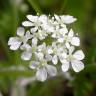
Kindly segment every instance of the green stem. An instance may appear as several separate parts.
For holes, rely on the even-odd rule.
[[[28,0],[28,1],[33,8],[36,12],[37,13],[42,14],[42,12],[40,8],[36,2],[33,1],[35,0]]]
[[[29,77],[34,75],[34,73],[32,73],[32,70],[30,70],[25,67],[21,65],[18,66],[10,66],[5,68],[5,67],[0,66],[0,76],[2,76],[3,73],[3,76],[9,76],[9,77],[20,77],[20,76],[28,76]],[[9,76],[9,74],[11,75]],[[10,74],[11,73],[11,74]]]
[[[16,6],[12,6],[13,8],[13,36],[16,36],[16,32],[18,25],[18,7]],[[18,51],[16,51],[14,55],[13,63],[16,64],[18,64]]]

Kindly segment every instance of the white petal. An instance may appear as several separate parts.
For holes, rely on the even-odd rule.
[[[38,45],[38,51],[42,51],[43,47],[43,45]]]
[[[29,27],[33,26],[33,23],[29,21],[25,21],[21,24],[24,26]]]
[[[84,57],[84,54],[82,50],[80,50],[76,51],[73,55],[77,60],[81,60],[84,59],[85,55]]]
[[[56,67],[55,67],[51,65],[46,65],[46,69],[49,75],[52,76],[56,76],[57,72],[57,71]]]
[[[71,29],[68,34],[68,37],[73,37],[74,35],[74,33],[72,29]]]
[[[32,53],[27,52],[23,52],[21,55],[21,59],[24,60],[30,60],[32,55]]]
[[[29,51],[31,48],[32,47],[28,44],[24,44],[19,48],[22,50],[24,50]]]
[[[52,42],[52,46],[53,48],[57,47],[56,42]]]
[[[27,15],[27,17],[30,21],[35,22],[37,21],[38,17],[39,16]]]
[[[17,30],[17,35],[20,36],[24,36],[25,29],[23,27],[19,27]]]
[[[61,56],[64,58],[68,57],[66,56],[68,55],[64,52],[60,54],[62,55]]]
[[[49,31],[50,33],[51,29],[50,31],[50,26],[47,25],[49,24],[42,24],[42,28],[48,32]]]
[[[38,39],[37,38],[33,38],[32,41],[32,45],[37,45]]]
[[[39,21],[45,24],[48,22],[46,22],[47,20],[47,16],[46,15],[42,15],[39,17]]]
[[[62,28],[59,30],[60,32],[63,36],[67,33],[68,33],[68,29],[65,27],[66,28]]]
[[[10,45],[10,49],[12,50],[16,50],[20,47],[21,43],[22,42],[20,42],[18,37],[11,37],[8,42],[8,45]]]
[[[54,27],[52,25],[45,23],[47,24],[43,23],[45,24],[42,24],[42,28],[47,31],[47,33],[51,34],[49,33],[54,32]]]
[[[72,54],[75,49],[74,45],[73,47],[72,45],[69,49],[69,54]]]
[[[65,16],[61,16],[61,18],[65,24],[69,24],[75,22],[76,20],[77,19],[72,17],[74,16],[66,15]]]
[[[52,54],[53,52],[52,48],[50,47],[48,47],[47,50],[48,54]]]
[[[58,17],[56,14],[54,16],[57,21],[60,21],[59,15]]]
[[[77,37],[73,37],[71,41],[71,44],[77,46],[81,45],[80,44],[80,39]]]
[[[56,64],[58,63],[58,59],[57,55],[54,55],[52,59],[53,64],[57,65]]]
[[[65,59],[62,63],[62,66],[61,67],[63,72],[67,72],[69,68],[69,64],[70,66],[69,61],[68,63]]]
[[[9,37],[8,45],[9,45],[13,44],[15,40],[13,39],[16,37],[11,37],[10,39]]]
[[[64,38],[58,38],[58,42],[62,43],[64,40]]]
[[[46,80],[47,78],[47,72],[45,68],[41,68],[37,70],[36,75],[37,80],[42,81],[42,82]]]
[[[28,30],[25,35],[25,37],[27,40],[32,38],[32,36]]]
[[[67,54],[65,53],[61,53],[59,57],[61,63],[64,63],[65,59],[67,56]]]
[[[39,60],[43,60],[44,56],[45,55],[41,52],[40,52],[36,53],[36,54]]]
[[[47,61],[51,61],[52,60],[52,56],[48,54],[45,56],[45,57]]]
[[[16,43],[18,44],[14,44],[10,46],[11,51],[12,50],[16,50],[20,47],[21,43]]]
[[[56,38],[56,34],[54,32],[51,36],[54,38]]]
[[[10,39],[9,37],[8,45],[11,45],[18,41],[18,37],[11,37]]]
[[[45,50],[46,48],[46,43],[42,43],[44,44],[38,46],[38,51]]]
[[[32,33],[36,32],[38,28],[39,27],[33,27],[35,28],[31,28],[30,32],[31,30],[31,34]]]
[[[73,70],[76,72],[78,72],[84,69],[84,65],[83,62],[82,62],[78,60],[75,60],[71,62]]]
[[[38,36],[40,40],[41,40],[45,39],[44,32],[40,30],[38,32]]]
[[[66,44],[65,42],[66,48],[70,49],[70,45],[67,41]]]
[[[29,67],[32,69],[36,69],[40,63],[35,61],[31,61]]]

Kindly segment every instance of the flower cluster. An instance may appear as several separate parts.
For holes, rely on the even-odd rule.
[[[17,36],[15,37],[11,37],[8,42],[8,46],[9,45],[11,50],[15,50],[19,49],[22,51],[21,55],[21,59],[30,61],[29,66],[30,68],[35,70],[36,72],[36,76],[37,80],[44,81],[46,80],[48,76],[55,76],[57,73],[57,67],[56,69],[57,64],[61,66],[62,71],[67,72],[69,68],[71,68],[76,72],[77,72],[81,71],[84,67],[84,65],[82,61],[80,61],[84,59],[84,54],[82,50],[79,50],[75,51],[75,48],[79,46],[80,44],[80,40],[78,36],[79,35],[76,35],[72,29],[68,29],[67,26],[72,23],[76,21],[76,18],[72,17],[74,16],[66,15],[60,15],[62,16],[54,15],[53,17],[44,15],[36,16],[31,15],[27,15],[27,19],[29,20],[23,22],[22,25],[24,27],[19,27],[17,30]]]

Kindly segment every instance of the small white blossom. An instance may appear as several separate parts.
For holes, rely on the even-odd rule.
[[[63,33],[61,35],[58,39],[58,42],[63,43],[65,43],[65,46],[68,48],[70,48],[70,44],[75,46],[79,46],[80,45],[80,41],[79,37],[75,36],[73,30],[71,29],[68,34],[62,35]],[[66,33],[67,33],[67,32],[66,31]]]
[[[55,66],[47,64],[47,62],[43,57],[42,60],[38,61],[31,61],[30,64],[30,68],[35,69],[36,69],[37,73],[36,71],[36,76],[37,80],[44,81],[47,79],[48,75],[51,76],[56,76],[57,72],[57,70]]]
[[[31,15],[27,15],[27,17],[29,21],[25,21],[21,24],[26,27],[31,27],[31,32],[33,33],[37,31],[38,30],[39,31],[41,29],[49,30],[50,25],[49,27],[48,25],[48,21],[47,23],[48,19],[46,15],[36,16]]]
[[[70,24],[76,21],[76,18],[72,17],[74,16],[67,15],[63,15],[59,16],[55,14],[54,16],[56,20],[54,24],[58,25],[59,26],[64,27],[66,23],[67,24]]]
[[[10,45],[10,49],[13,50],[17,50],[23,42],[23,44],[27,43],[28,40],[32,38],[32,37],[29,31],[28,30],[25,34],[25,31],[23,27],[19,27],[17,30],[17,37],[11,37],[8,42],[8,45]]]
[[[47,74],[50,76],[56,76],[57,72],[57,70],[54,66],[46,64],[44,67],[38,69],[36,73],[37,80],[44,81],[47,79]]]
[[[60,46],[60,45],[57,46],[56,42],[53,42],[52,46],[53,54],[52,61],[54,65],[55,63],[55,66],[58,62],[60,58],[60,62],[63,55],[64,58],[65,56],[66,58],[66,48],[65,50],[64,46]]]
[[[40,30],[36,33],[38,37],[37,38],[41,40],[45,39],[48,35],[46,31],[44,30]]]
[[[39,16],[27,15],[27,17],[29,21],[25,21],[21,24],[26,27],[31,27],[31,29],[30,29],[32,33],[36,32],[39,28],[41,26],[41,22],[39,20]]]
[[[60,37],[64,37],[67,32],[68,34],[68,28],[67,30],[66,26],[63,28],[56,27],[56,28],[52,33],[52,38],[58,38],[58,41],[62,42],[63,41],[59,39],[63,39]]]
[[[41,58],[43,56],[44,57],[45,55],[45,59],[48,61],[51,61],[52,60],[52,56],[51,55],[53,52],[52,48],[50,46],[46,46],[46,44],[44,42],[41,46],[40,44],[37,49],[38,49],[38,52],[36,53],[38,58]],[[42,54],[42,56],[38,56],[38,53]]]
[[[8,46],[9,45],[11,50],[17,50],[21,44],[21,41],[20,43],[19,38],[15,37],[11,37],[8,42]]]
[[[31,46],[28,44],[24,44],[20,47],[22,51],[23,49],[24,53],[23,51],[21,55],[22,60],[30,60],[32,56],[32,54],[34,54],[37,48],[37,40],[38,39],[34,38],[32,40],[32,45]]]
[[[71,65],[74,71],[77,72],[78,72],[84,69],[84,65],[82,61],[80,60],[83,60],[85,56],[84,55],[83,51],[81,50],[79,50],[74,53],[73,54],[74,49],[73,45],[71,48],[70,46],[69,53],[66,57],[67,58],[63,58],[62,63],[62,69],[64,72],[68,71],[68,70],[70,66],[70,62],[71,64]]]

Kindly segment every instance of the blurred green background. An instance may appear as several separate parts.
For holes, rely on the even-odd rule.
[[[96,96],[96,0],[0,0],[0,96]],[[86,56],[84,61],[85,65],[85,70],[81,71],[80,73],[70,72],[71,77],[75,79],[70,79],[70,76],[61,75],[47,80],[43,83],[36,81],[34,81],[32,70],[28,69],[28,62],[23,62],[20,57],[19,51],[14,52],[9,50],[9,48],[7,44],[9,37],[17,35],[16,34],[16,30],[18,26],[20,26],[22,21],[26,19],[26,14],[31,14],[36,15],[37,13],[50,15],[57,14],[59,15],[64,14],[68,14],[73,16],[77,18],[77,22],[71,25],[75,32],[79,33],[79,35],[81,39],[81,49],[83,49]]]

